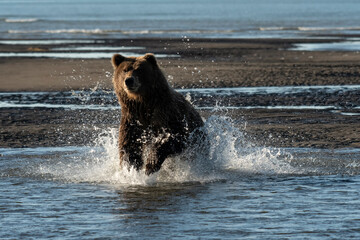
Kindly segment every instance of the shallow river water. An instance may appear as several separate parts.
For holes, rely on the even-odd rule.
[[[174,168],[166,166],[158,174],[148,177],[143,174],[119,168],[115,145],[111,136],[107,136],[103,147],[80,147],[13,149],[2,149],[0,196],[1,239],[37,239],[41,238],[72,239],[76,238],[87,239],[185,239],[236,239],[244,237],[258,239],[296,239],[313,238],[357,239],[360,235],[359,179],[360,161],[360,150],[283,149],[254,148],[248,147],[236,150],[228,147],[234,141],[229,139],[217,146],[217,152],[210,159],[217,167],[203,170],[183,163]]]
[[[125,168],[121,169],[118,163],[117,128],[106,128],[94,139],[94,143],[88,146],[78,146],[19,148],[0,148],[0,239],[220,239],[358,239],[360,235],[360,148],[328,149],[306,148],[281,148],[260,146],[252,141],[229,117],[210,114],[205,125],[210,141],[210,152],[209,156],[196,155],[195,161],[182,161],[188,156],[188,152],[179,157],[168,158],[161,171],[151,176]],[[279,105],[268,103],[264,105],[255,102],[252,107],[295,107],[288,104],[287,97],[294,99],[305,94],[308,98],[319,94],[344,96],[345,101],[316,101],[313,106],[321,106],[330,111],[348,112],[357,117],[359,102],[348,102],[346,97],[359,92],[359,86],[326,87],[277,89],[273,88],[245,89],[195,90],[190,95],[197,103],[198,108],[212,108],[215,112],[218,103],[207,95],[216,96],[228,107],[237,106],[230,97],[243,98],[244,107],[251,107],[245,100],[254,99],[256,94],[274,95]],[[29,107],[56,108],[60,107],[71,108],[91,106],[101,108],[119,110],[111,94],[100,93],[101,102],[97,93],[63,93],[0,93],[0,107],[5,108]],[[202,92],[200,97],[195,91]]]

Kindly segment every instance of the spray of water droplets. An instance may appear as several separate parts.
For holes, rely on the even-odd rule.
[[[292,156],[286,156],[279,150],[262,147],[255,147],[240,129],[236,128],[230,119],[226,117],[212,116],[205,123],[204,130],[207,135],[207,140],[195,148],[190,148],[186,150],[180,155],[168,158],[164,163],[160,171],[147,177],[144,171],[137,171],[126,166],[120,166],[117,142],[118,134],[118,130],[113,128],[103,130],[96,139],[93,147],[86,147],[77,152],[64,154],[61,158],[54,159],[41,163],[37,170],[42,176],[51,176],[52,179],[73,182],[87,182],[103,184],[128,185],[151,185],[165,183],[204,182],[223,180],[236,176],[237,177],[259,174],[293,174],[296,170],[288,164]]]

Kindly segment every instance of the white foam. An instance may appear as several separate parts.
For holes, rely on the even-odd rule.
[[[313,32],[326,31],[356,31],[360,30],[360,26],[356,26],[348,27],[349,26],[343,27],[305,27],[299,26],[299,27],[279,26],[271,26],[267,27],[259,27],[258,29],[261,31],[301,31],[310,32],[315,31]]]
[[[179,35],[179,34],[183,35],[194,34],[210,34],[208,35],[215,34],[233,34],[239,30],[224,29],[226,30],[201,30],[197,29],[183,30],[176,29],[160,30],[155,30],[157,29],[152,30],[148,29],[132,30],[107,29],[101,29],[97,28],[95,29],[48,29],[42,30],[38,29],[34,30],[18,30],[12,29],[8,30],[8,34],[76,34],[99,35],[119,34],[128,35],[155,35],[174,34]]]
[[[262,31],[278,31],[285,30],[289,30],[289,28],[283,27],[260,27],[259,30]]]
[[[8,18],[4,20],[6,21],[4,22],[11,23],[24,23],[35,22],[39,20],[36,18]]]
[[[182,34],[180,35],[193,34],[230,34],[235,32],[235,30],[199,30],[195,29],[191,30],[184,30],[171,29],[167,30],[132,30],[122,31],[120,32],[126,35],[149,35],[153,34],[154,35],[173,34]]]
[[[109,30],[95,29],[50,29],[48,30],[8,30],[8,33],[13,34],[18,34],[41,33],[60,34],[64,33],[73,34],[80,34],[78,33],[85,34],[106,34],[113,31]]]
[[[335,31],[333,30],[339,31],[350,30],[355,31],[360,30],[360,26],[355,26],[353,27],[298,27],[297,29],[300,31]]]

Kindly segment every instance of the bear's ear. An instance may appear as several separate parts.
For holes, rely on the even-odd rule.
[[[125,57],[119,54],[114,54],[111,61],[112,63],[113,68],[116,69],[125,59]]]
[[[148,54],[145,54],[144,59],[145,59],[149,62],[154,65],[157,65],[157,61],[154,55],[155,54],[150,53],[146,53]]]

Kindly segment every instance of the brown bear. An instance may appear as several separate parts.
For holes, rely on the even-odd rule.
[[[201,127],[205,124],[199,114],[187,100],[179,93],[170,87],[153,54],[146,54],[140,57],[125,57],[116,53],[112,58],[112,63],[114,70],[113,82],[115,91],[121,107],[121,117],[119,135],[120,165],[125,162],[139,170],[145,166],[145,171],[147,175],[158,171],[166,158],[172,155],[181,153],[187,147],[194,143],[194,138],[189,136],[195,134],[199,140],[204,137]]]

